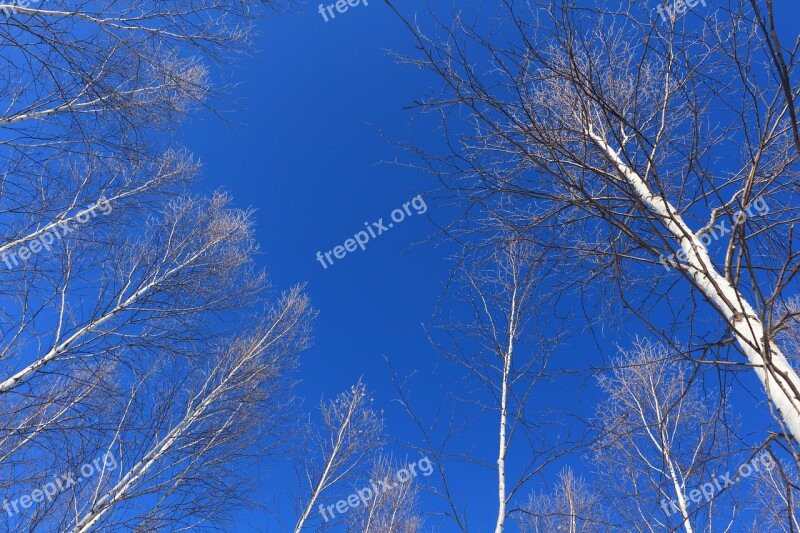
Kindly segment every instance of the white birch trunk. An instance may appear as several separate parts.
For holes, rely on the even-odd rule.
[[[501,407],[498,457],[497,461],[498,467],[498,513],[495,533],[502,533],[506,514],[506,495],[505,472],[505,457],[507,449],[506,436],[507,414],[508,374],[508,370],[510,363],[511,353],[509,352],[504,363],[504,368],[501,399]]]
[[[800,388],[800,378],[775,342],[765,337],[765,329],[752,306],[723,275],[717,271],[705,247],[672,205],[659,195],[653,193],[638,173],[626,165],[605,139],[599,136],[590,125],[587,134],[612,162],[639,199],[652,213],[656,215],[679,243],[687,258],[686,263],[677,265],[692,277],[700,290],[732,327],[738,343],[748,361],[752,365],[772,404],[780,414],[780,418],[789,434],[800,440],[800,404],[798,392]]]
[[[509,326],[507,352],[504,358],[501,397],[498,460],[498,514],[495,533],[502,533],[506,514],[506,484],[505,459],[508,447],[507,438],[507,411],[509,382],[514,346],[514,339],[516,331],[516,286],[512,293],[511,306],[509,314]]]
[[[689,518],[688,503],[682,487],[679,482],[669,450],[667,450],[665,455],[669,473],[678,502],[679,511],[683,519],[684,528],[686,533],[694,533]]]
[[[324,466],[318,478],[314,479],[315,473],[307,474],[311,487],[311,492],[294,529],[294,533],[299,533],[305,526],[322,493],[332,486],[342,481],[359,462],[365,454],[380,441],[380,427],[368,405],[369,397],[360,381],[353,387],[350,395],[343,393],[327,407],[327,417],[326,428],[331,431],[331,435],[336,434],[327,457],[323,451]],[[338,406],[344,407],[341,419],[336,415]]]
[[[323,472],[318,481],[312,490],[308,501],[301,516],[298,521],[295,528],[295,533],[299,533],[301,531],[309,517],[316,502],[321,494],[327,486],[333,465],[338,458],[339,452],[341,448],[343,439],[352,418],[356,403],[355,399],[344,423],[339,430],[334,448],[327,460]]]
[[[80,518],[70,533],[87,533],[91,531],[95,524],[121,500],[136,482],[142,478],[158,460],[166,455],[177,441],[196,423],[202,419],[204,413],[210,405],[216,401],[228,384],[227,379],[215,387],[205,399],[187,413],[185,417],[163,438],[135,465],[105,494],[94,503],[89,511]],[[238,370],[238,365],[230,372],[232,377]]]

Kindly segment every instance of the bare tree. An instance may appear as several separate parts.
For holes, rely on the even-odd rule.
[[[675,360],[666,347],[639,339],[614,362],[613,371],[600,377],[600,386],[607,399],[598,406],[598,426],[601,436],[595,446],[594,463],[601,477],[607,504],[619,516],[625,531],[650,532],[653,528],[690,533],[702,531],[729,531],[737,516],[738,505],[730,506],[730,515],[726,517],[723,511],[711,513],[711,509],[723,488],[729,493],[723,497],[731,497],[732,489],[713,484],[717,473],[726,472],[731,438],[722,402],[698,392],[700,379],[689,363]],[[700,487],[710,481],[713,491],[700,491]]]
[[[417,510],[419,487],[414,477],[405,482],[398,482],[389,490],[379,490],[362,506],[357,507],[349,512],[347,516],[347,531],[354,533],[417,533],[422,531],[422,519]],[[378,456],[369,474],[370,480],[386,480],[394,477],[400,466],[390,458],[385,456]]]
[[[756,516],[747,531],[754,533],[786,533],[800,530],[800,504],[798,500],[798,478],[796,469],[793,465],[783,466],[775,460],[770,451],[771,468],[760,468],[755,477],[754,498],[750,506]]]
[[[193,179],[197,169],[188,154],[169,146],[173,135],[188,111],[204,102],[213,91],[209,78],[209,64],[246,48],[255,18],[272,1],[199,0],[180,7],[156,0],[135,3],[104,0],[97,2],[70,2],[63,0],[35,2],[0,2],[0,68],[4,73],[0,94],[6,104],[0,112],[0,153],[5,164],[0,172],[3,201],[0,205],[0,224],[4,236],[3,251],[77,215],[78,210],[104,196],[120,208],[122,200],[143,207],[153,197],[141,194],[158,188],[160,195],[176,192],[168,187]]]
[[[251,271],[252,253],[257,249],[252,239],[251,223],[248,213],[228,208],[229,198],[222,194],[209,199],[181,199],[167,205],[160,216],[153,213],[143,236],[111,235],[118,228],[119,220],[103,220],[93,231],[85,226],[75,230],[79,235],[60,235],[55,246],[36,258],[32,265],[23,262],[19,271],[8,274],[8,287],[18,287],[19,298],[8,293],[17,306],[7,308],[18,321],[10,324],[5,361],[14,371],[0,382],[0,395],[15,391],[39,375],[52,373],[64,363],[75,366],[81,359],[100,359],[104,356],[116,357],[119,350],[132,344],[139,350],[170,348],[174,353],[191,342],[199,328],[189,318],[219,313],[257,302],[259,292],[265,288],[263,274]],[[50,292],[28,297],[31,285],[47,283]],[[36,322],[50,320],[56,327],[40,332]],[[26,347],[32,337],[42,339],[34,353]],[[172,326],[139,329],[145,324],[159,322]],[[57,269],[41,266],[42,262],[59,265]],[[84,284],[86,276],[92,276],[96,283]],[[106,247],[99,253],[94,251],[100,246]],[[134,329],[139,334],[131,341]]]
[[[103,152],[124,153],[139,151],[143,146],[156,146],[156,138],[147,139],[155,131],[175,128],[191,104],[202,102],[211,89],[206,61],[227,58],[231,53],[245,49],[256,18],[265,6],[277,4],[269,0],[236,1],[230,0],[200,0],[180,6],[153,0],[135,3],[108,1],[74,3],[63,0],[50,0],[46,2],[3,2],[0,6],[4,22],[0,28],[0,60],[7,75],[0,89],[7,105],[0,118],[0,127],[9,134],[3,136],[2,146],[18,156],[10,159],[32,174],[52,170],[57,175],[58,167],[47,168],[46,160],[36,160],[37,156],[56,153],[67,158],[80,154],[104,159]]]
[[[797,183],[800,158],[793,136],[796,127],[790,96],[798,94],[797,55],[786,55],[780,70],[790,78],[760,76],[755,65],[775,59],[775,41],[765,40],[756,14],[747,3],[709,3],[681,10],[680,16],[661,17],[640,3],[621,2],[592,8],[567,0],[551,2],[502,2],[486,32],[458,16],[452,26],[438,26],[444,37],[435,40],[407,21],[421,54],[408,60],[437,74],[444,84],[443,95],[419,102],[420,109],[441,113],[451,153],[424,156],[445,187],[474,207],[501,193],[513,199],[519,216],[513,218],[530,239],[553,250],[553,258],[578,289],[591,296],[598,316],[610,299],[599,297],[604,287],[613,287],[623,305],[689,358],[734,369],[737,362],[755,372],[781,431],[795,440],[800,434],[800,378],[774,337],[789,316],[779,312],[785,300],[798,293],[798,258],[794,224],[798,217]],[[709,324],[698,319],[705,308],[715,311],[717,321]],[[728,349],[735,347],[744,358],[729,362]],[[686,304],[686,290],[697,296]]]
[[[537,468],[531,464],[518,479],[511,482],[505,465],[514,433],[527,431],[525,413],[537,382],[545,373],[548,351],[543,344],[530,344],[536,335],[531,329],[540,278],[544,273],[536,269],[536,252],[529,244],[512,234],[501,234],[486,247],[466,258],[459,264],[458,283],[453,292],[463,299],[471,312],[471,321],[465,324],[449,323],[443,326],[455,340],[452,356],[460,363],[488,390],[493,403],[485,407],[497,413],[498,439],[496,466],[497,474],[498,509],[494,532],[501,533],[508,515],[508,502]]]
[[[498,433],[496,452],[492,465],[466,452],[464,460],[488,467],[496,472],[498,503],[494,531],[503,532],[508,517],[522,508],[513,503],[532,479],[550,462],[578,444],[563,435],[556,437],[550,431],[560,417],[544,398],[537,397],[536,391],[542,382],[552,379],[559,369],[548,369],[549,358],[559,341],[557,330],[549,327],[545,334],[546,320],[536,311],[546,296],[548,272],[540,261],[542,252],[508,226],[496,215],[482,222],[478,246],[464,248],[463,256],[459,258],[449,289],[455,307],[443,305],[437,319],[445,342],[437,342],[439,348],[447,357],[465,369],[464,394],[457,389],[450,393],[463,409],[462,415],[475,409],[481,414],[488,413],[494,418]],[[438,456],[437,449],[425,449],[426,453]],[[523,459],[510,464],[512,450],[515,457]],[[452,496],[445,494],[452,508]],[[467,525],[456,520],[464,530]],[[451,439],[449,433],[442,441]],[[453,510],[453,518],[459,515]]]
[[[309,435],[310,443],[298,451],[302,454],[298,457],[297,466],[304,489],[298,510],[298,518],[294,529],[295,533],[299,533],[307,524],[318,521],[311,515],[323,495],[352,478],[354,474],[364,467],[364,460],[382,444],[382,421],[379,415],[374,412],[371,406],[372,398],[367,392],[364,384],[359,381],[349,392],[342,393],[334,399],[321,405],[323,427],[318,429],[311,426]],[[320,503],[320,517],[327,521],[332,518],[326,516],[324,504]]]
[[[119,459],[116,480],[104,476],[69,493],[60,491],[43,507],[18,506],[8,517],[10,531],[83,530],[147,524],[153,530],[168,530],[182,523],[208,528],[231,510],[230,501],[241,505],[245,480],[235,466],[277,440],[286,394],[291,384],[285,373],[293,368],[308,336],[308,304],[298,289],[291,292],[265,317],[263,326],[245,338],[236,333],[264,299],[265,277],[250,268],[255,247],[249,213],[227,208],[228,198],[219,195],[207,200],[187,198],[169,203],[161,214],[152,213],[142,234],[135,236],[114,229],[136,211],[61,235],[57,244],[35,259],[35,265],[8,274],[5,287],[19,307],[6,306],[6,312],[20,321],[9,325],[3,360],[8,375],[3,381],[0,453],[4,500],[11,502],[40,487],[55,473],[74,472],[104,451]],[[142,501],[156,496],[153,509],[141,511]],[[132,505],[140,509],[137,513],[115,510]],[[217,480],[210,489],[203,477],[215,476]]]
[[[580,478],[576,476],[568,467],[559,474],[554,488],[551,494],[532,495],[519,521],[522,533],[545,533],[556,532],[579,533],[596,533],[612,531],[604,519],[603,503],[599,495]]]
[[[158,530],[217,528],[247,501],[243,488],[253,486],[253,480],[235,473],[244,457],[263,452],[262,438],[287,423],[281,409],[287,407],[286,373],[297,365],[297,352],[307,344],[308,302],[298,288],[287,293],[256,330],[218,348],[218,352],[202,364],[202,371],[186,380],[166,381],[174,386],[168,396],[178,403],[171,409],[149,414],[159,416],[157,439],[141,439],[141,445],[130,445],[135,428],[145,421],[134,413],[120,421],[116,439],[105,453],[118,455],[125,463],[108,480],[100,477],[84,503],[70,505],[78,511],[68,525],[74,533],[94,531],[117,531],[121,528]],[[157,501],[143,509],[140,501],[157,495]],[[131,405],[138,404],[138,389],[130,395]],[[155,417],[149,416],[151,427]]]
[[[252,478],[241,474],[243,461],[268,458],[292,409],[288,375],[307,342],[310,311],[301,290],[291,290],[273,307],[265,275],[252,267],[255,253],[251,212],[234,209],[224,192],[206,198],[187,195],[186,185],[196,180],[200,169],[187,152],[172,147],[173,136],[187,112],[210,96],[209,66],[246,48],[254,21],[268,1],[201,0],[180,6],[158,1],[133,4],[113,1],[73,2],[1,2],[0,65],[6,75],[0,85],[6,106],[0,113],[0,150],[5,164],[0,172],[0,289],[4,297],[0,312],[0,493],[10,508],[2,514],[8,531],[94,530],[128,528],[152,531],[217,527],[233,506],[253,504],[242,496]],[[115,458],[114,469],[103,468],[81,486],[61,486],[44,500],[29,497],[62,473],[75,473],[99,456]]]

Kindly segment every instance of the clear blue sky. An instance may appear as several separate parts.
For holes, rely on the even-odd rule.
[[[374,394],[376,407],[385,410],[388,434],[398,439],[413,440],[417,435],[396,403],[383,355],[390,356],[399,372],[420,371],[422,378],[417,382],[420,404],[433,407],[441,401],[446,383],[431,375],[438,356],[427,341],[421,323],[428,323],[449,271],[447,246],[417,245],[436,231],[426,216],[441,220],[449,215],[435,212],[433,205],[425,216],[414,214],[367,244],[366,250],[353,252],[324,270],[314,254],[330,250],[363,229],[364,221],[389,223],[390,212],[435,186],[429,176],[380,161],[410,157],[380,136],[382,131],[395,140],[432,140],[433,122],[420,123],[413,113],[403,109],[418,92],[436,84],[414,68],[399,66],[386,50],[410,51],[410,35],[382,1],[372,0],[367,7],[360,5],[326,23],[313,5],[301,6],[296,13],[273,18],[260,25],[261,38],[256,41],[257,52],[227,70],[225,75],[238,84],[222,104],[228,124],[205,112],[186,127],[186,144],[205,164],[204,185],[210,188],[223,187],[232,193],[238,206],[256,208],[257,237],[264,251],[261,262],[279,289],[303,281],[319,315],[315,323],[314,346],[303,355],[298,392],[313,410],[321,399],[341,393],[361,377]],[[274,499],[268,492],[289,479],[265,484],[264,502]],[[258,520],[243,516],[241,529],[248,532]]]
[[[410,157],[380,135],[428,146],[439,141],[434,122],[402,108],[439,85],[438,81],[412,67],[398,65],[386,50],[412,52],[410,35],[382,1],[370,0],[326,23],[313,4],[299,6],[295,12],[262,22],[256,52],[226,69],[225,77],[236,84],[222,105],[228,124],[208,112],[196,115],[186,127],[186,144],[205,165],[205,187],[230,190],[238,206],[256,208],[257,236],[264,253],[260,260],[279,289],[303,281],[319,315],[315,325],[315,345],[303,355],[298,392],[312,411],[322,397],[331,398],[362,377],[375,396],[376,407],[385,411],[388,435],[402,441],[418,441],[418,435],[396,402],[383,356],[390,356],[398,372],[420,371],[415,386],[417,406],[434,409],[457,382],[449,370],[434,371],[439,357],[427,340],[421,325],[428,323],[449,271],[450,245],[421,243],[436,231],[427,216],[444,223],[452,215],[430,202],[426,216],[414,214],[359,250],[323,269],[314,254],[332,249],[362,229],[365,221],[389,220],[390,211],[437,186],[431,178],[415,170],[380,162]],[[492,472],[467,467],[453,472],[476,531],[486,531],[494,519],[496,495]],[[490,459],[496,444],[494,420],[477,420],[469,432],[474,452]],[[599,357],[598,347],[587,337],[574,337],[561,353],[578,363]],[[293,482],[272,471],[264,482],[264,493],[251,496],[268,504],[276,498],[289,501],[280,488]],[[268,516],[243,516],[231,531],[253,531],[258,526],[281,530]],[[473,13],[479,2],[435,0],[436,10],[447,16],[458,9]],[[401,9],[406,14],[425,9],[426,1],[402,1]],[[617,339],[609,337],[605,355],[613,354]],[[448,521],[435,531],[455,531]],[[545,488],[539,479],[529,487],[538,491]],[[421,483],[436,483],[434,477],[421,479]]]

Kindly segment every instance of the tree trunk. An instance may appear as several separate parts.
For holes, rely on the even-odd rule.
[[[514,339],[516,331],[516,287],[512,293],[511,306],[509,316],[509,327],[507,353],[505,355],[503,364],[502,389],[501,397],[498,460],[498,514],[495,533],[502,533],[506,514],[506,489],[505,458],[508,446],[506,434],[507,430],[507,414],[509,379],[514,347]]]
[[[716,270],[708,253],[698,237],[691,230],[672,205],[659,195],[653,193],[638,173],[626,165],[605,139],[600,136],[589,126],[587,134],[612,162],[644,206],[656,215],[679,243],[687,258],[686,263],[677,266],[690,276],[698,288],[719,312],[731,327],[738,343],[748,361],[753,367],[766,392],[767,396],[778,412],[787,432],[800,440],[800,378],[774,341],[766,338],[764,326],[751,305],[727,278],[723,276]]]

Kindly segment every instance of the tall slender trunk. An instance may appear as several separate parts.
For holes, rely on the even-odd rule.
[[[498,498],[499,502],[497,522],[495,532],[502,533],[504,525],[504,521],[506,513],[505,461],[505,457],[507,448],[506,437],[507,417],[508,369],[510,362],[510,352],[504,365],[504,370],[502,387],[501,406],[498,459],[497,461],[498,467]]]
[[[506,490],[505,459],[508,447],[507,436],[507,415],[509,380],[511,368],[516,328],[516,286],[512,294],[511,306],[509,314],[508,337],[507,351],[504,355],[500,412],[499,443],[497,465],[498,463],[498,514],[495,533],[502,533],[506,514]]]
[[[345,435],[350,424],[358,402],[354,393],[353,400],[349,407],[347,417],[343,422],[337,433],[337,439],[326,462],[325,467],[317,483],[312,489],[308,502],[304,510],[295,527],[294,532],[298,533],[302,530],[322,492],[324,491],[331,475],[331,471],[338,457],[343,444]]]
[[[650,434],[651,439],[654,439],[657,448],[664,458],[667,466],[669,478],[672,483],[673,488],[678,505],[678,511],[683,519],[682,523],[685,533],[694,533],[690,520],[689,505],[684,488],[684,484],[679,477],[673,458],[673,451],[671,442],[667,431],[666,424],[667,415],[661,405],[658,393],[651,387],[651,395],[656,411],[659,430],[659,441],[656,442],[654,436]]]
[[[567,493],[569,508],[570,525],[569,526],[569,533],[578,533],[577,528],[577,519],[574,498],[572,487],[570,485],[570,489]]]
[[[690,516],[688,510],[688,503],[677,477],[673,462],[669,454],[666,454],[666,458],[668,467],[678,503],[679,510],[683,519],[683,525],[686,533],[694,533],[690,520]]]

